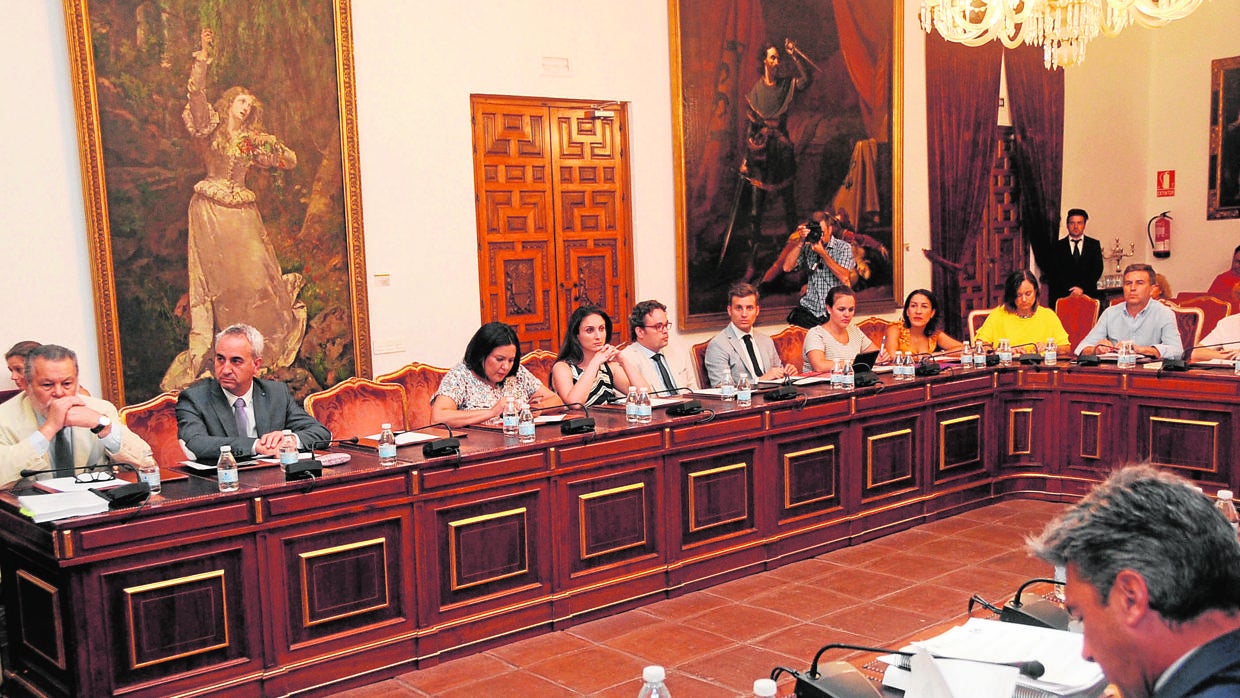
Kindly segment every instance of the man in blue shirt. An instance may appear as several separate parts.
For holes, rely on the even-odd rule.
[[[829,291],[836,286],[851,286],[851,270],[857,268],[851,245],[840,237],[841,230],[838,218],[826,212],[815,212],[811,222],[799,227],[790,238],[782,255],[784,272],[790,272],[803,267],[809,272],[806,290],[798,305],[788,317],[788,322],[809,329],[826,321],[825,301]],[[799,242],[800,246],[799,254],[792,254]],[[811,226],[817,226],[819,230],[814,230]]]
[[[1120,341],[1131,340],[1137,353],[1155,359],[1177,359],[1183,355],[1183,344],[1177,326],[1174,312],[1162,303],[1151,300],[1155,277],[1155,270],[1148,264],[1130,264],[1123,272],[1124,303],[1111,306],[1103,312],[1095,325],[1074,351],[1079,356],[1117,352]]]

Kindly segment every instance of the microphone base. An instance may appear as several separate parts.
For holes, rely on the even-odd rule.
[[[116,487],[103,489],[93,489],[95,493],[107,500],[109,509],[116,509],[139,504],[145,501],[150,496],[150,485],[145,482],[137,482]]]
[[[312,477],[318,477],[322,475],[322,464],[316,459],[312,458],[308,460],[300,460],[284,467],[284,472],[286,481],[305,479]]]
[[[795,398],[800,395],[795,387],[786,385],[767,391],[762,394],[765,402],[769,402],[782,401]]]
[[[666,411],[668,415],[674,417],[695,415],[701,412],[703,408],[701,402],[697,400],[689,400],[682,403],[679,403],[669,406]]]
[[[1082,355],[1077,358],[1077,364],[1080,366],[1096,366],[1100,365],[1101,361],[1099,357],[1095,355]]]
[[[560,426],[561,435],[576,435],[594,432],[596,424],[595,419],[591,417],[582,417],[580,418],[571,418],[561,421]]]
[[[1170,372],[1180,372],[1188,370],[1188,362],[1184,359],[1168,359],[1163,361],[1162,370]]]
[[[1012,602],[1008,602],[1001,612],[999,620],[1003,622],[1009,622],[1068,631],[1069,615],[1065,610],[1057,605],[1043,599],[1037,599],[1030,602],[1024,602],[1017,606]]]
[[[794,694],[797,698],[880,698],[880,692],[862,672],[847,662],[838,661],[819,666],[819,676],[815,678],[808,677],[808,672],[802,674],[793,672],[796,679]]]
[[[433,458],[454,455],[459,455],[460,440],[454,437],[437,439],[427,442],[423,447],[423,455],[428,458]]]

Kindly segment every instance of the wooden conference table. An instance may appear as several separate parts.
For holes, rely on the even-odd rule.
[[[166,481],[159,500],[138,508],[38,525],[18,514],[12,495],[0,495],[0,559],[9,646],[5,685],[50,695],[162,695],[216,691],[258,696],[338,689],[353,681],[374,681],[525,635],[556,629],[880,536],[1006,498],[1073,499],[1117,465],[1144,459],[1198,481],[1208,491],[1238,483],[1240,380],[1224,371],[1160,372],[1058,364],[954,372],[840,393],[821,387],[801,388],[802,398],[743,407],[703,399],[711,413],[671,418],[659,409],[650,425],[627,425],[622,412],[595,409],[596,433],[563,437],[555,426],[539,427],[536,443],[520,444],[496,432],[468,428],[459,457],[423,458],[420,445],[400,448],[401,465],[383,468],[371,451],[353,450],[350,462],[329,468],[313,485],[285,481],[277,466],[242,471],[240,491],[220,495],[212,478],[192,475]]]

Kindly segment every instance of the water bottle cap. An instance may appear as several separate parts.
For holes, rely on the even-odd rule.
[[[642,673],[643,681],[647,683],[660,683],[664,681],[666,673],[663,667],[658,665],[652,665],[644,668]]]
[[[292,435],[292,430],[288,429],[284,429],[282,433],[286,436]]]
[[[223,453],[227,452],[231,453],[231,446],[227,445],[222,445],[220,448],[220,452]]]
[[[1217,497],[1221,500],[1229,500],[1233,498],[1233,492],[1230,490],[1217,490]]]
[[[382,423],[381,425],[381,429],[384,430],[390,430],[391,428],[391,424],[389,423]]]
[[[754,680],[753,689],[754,696],[763,698],[776,696],[777,692],[777,685],[774,680],[767,678]]]

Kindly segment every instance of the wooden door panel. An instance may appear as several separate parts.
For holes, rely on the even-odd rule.
[[[479,253],[479,270],[484,322],[498,320],[514,326],[527,348],[555,349],[558,345],[557,327],[561,323],[556,300],[555,208],[549,156],[550,144],[545,107],[475,101],[473,114]]]

